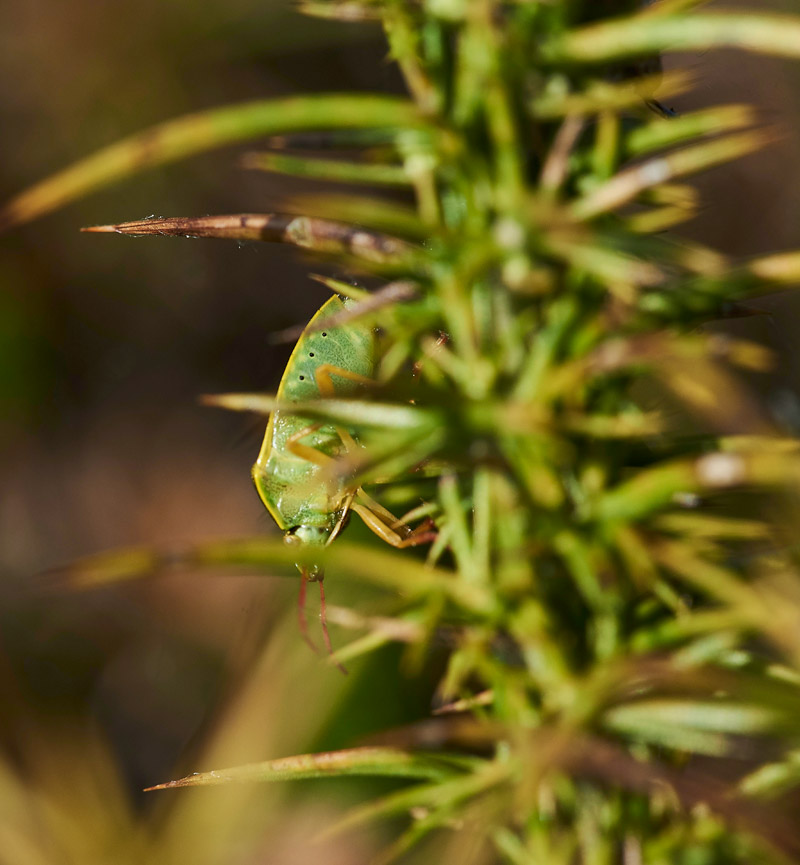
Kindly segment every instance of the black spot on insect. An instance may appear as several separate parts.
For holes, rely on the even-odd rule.
[[[309,352],[309,357],[312,358],[315,356],[314,352]]]
[[[321,336],[323,337],[327,337],[327,332],[322,332]]]
[[[301,375],[300,374],[299,379],[300,381],[304,381],[305,380],[305,376]]]

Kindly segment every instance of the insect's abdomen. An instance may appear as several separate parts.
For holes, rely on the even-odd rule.
[[[271,415],[259,457],[253,469],[253,477],[261,499],[281,529],[285,530],[299,525],[333,527],[345,491],[325,481],[323,467],[294,453],[289,449],[291,437],[314,425],[313,420],[282,409]],[[374,371],[375,340],[372,327],[358,322],[346,323],[342,326],[319,330],[318,325],[354,302],[334,296],[323,305],[301,336],[289,360],[278,390],[278,400],[284,404],[317,399],[320,395],[317,374],[322,366],[329,367],[336,396],[347,396],[360,389],[358,383],[336,375],[336,368],[370,379]],[[332,458],[342,451],[342,443],[333,426],[327,424],[301,437],[302,443]]]

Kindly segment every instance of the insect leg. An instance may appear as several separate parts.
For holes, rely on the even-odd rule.
[[[343,503],[336,523],[331,533],[326,542],[325,546],[328,546],[339,534],[347,521],[355,493],[348,494]]]
[[[299,457],[318,466],[325,467],[329,467],[335,462],[334,458],[324,453],[313,446],[302,444],[300,440],[323,425],[318,423],[307,427],[290,436],[286,443],[287,450],[294,455]]]
[[[329,397],[335,396],[335,390],[332,379],[333,376],[358,383],[368,385],[376,385],[375,380],[335,365],[323,363],[314,371],[315,381],[322,396]]]
[[[315,380],[320,393],[324,397],[330,398],[335,396],[336,392],[332,377],[335,376],[350,381],[362,384],[375,384],[374,380],[338,366],[325,363],[320,365],[314,372]],[[350,453],[354,452],[357,446],[351,434],[346,430],[337,426],[337,431],[346,449]]]
[[[429,529],[433,524],[430,519],[426,519],[415,529],[411,529],[408,525],[408,519],[413,517],[413,509],[405,516],[398,519],[395,515],[366,493],[363,489],[358,489],[356,494],[363,504],[384,522],[387,527],[403,538],[417,538],[416,543],[424,543],[435,538],[436,534]],[[425,539],[419,540],[423,533],[426,535]],[[406,543],[406,547],[414,544]]]
[[[403,548],[430,542],[436,538],[437,533],[426,528],[401,534],[391,526],[399,523],[391,513],[391,525],[384,521],[378,514],[386,511],[380,506],[378,512],[369,507],[354,501],[351,505],[351,509],[358,514],[367,526],[371,530],[383,540],[397,548]],[[362,495],[361,490],[358,495]]]
[[[362,488],[357,491],[358,497],[362,504],[366,506],[371,512],[383,520],[386,525],[392,529],[396,529],[401,526],[404,531],[407,527],[403,525],[402,520],[398,520],[393,513],[384,507],[377,501],[367,494]]]

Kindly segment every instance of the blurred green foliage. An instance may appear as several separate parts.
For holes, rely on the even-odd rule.
[[[774,400],[758,400],[739,381],[737,366],[761,381],[770,357],[733,324],[696,329],[726,312],[726,303],[798,282],[797,258],[757,256],[796,234],[796,163],[775,172],[775,144],[735,183],[726,164],[695,195],[683,177],[766,144],[746,113],[718,110],[697,134],[724,133],[661,158],[657,149],[709,101],[705,75],[670,122],[647,112],[636,86],[580,63],[579,49],[613,61],[635,44],[666,50],[677,33],[693,47],[746,40],[789,53],[798,25],[750,18],[726,24],[693,10],[668,24],[620,23],[611,38],[566,29],[620,11],[578,2],[494,8],[488,3],[388,4],[325,6],[326,13],[383,17],[393,52],[422,111],[413,123],[340,138],[336,146],[413,185],[419,212],[361,195],[304,195],[283,179],[230,173],[230,154],[157,173],[4,239],[0,336],[6,488],[0,518],[5,543],[2,804],[0,862],[66,861],[365,861],[381,848],[398,854],[429,833],[419,861],[598,862],[750,862],[796,858],[797,583],[793,531],[798,462],[791,432],[794,355],[783,350]],[[323,296],[286,290],[302,281],[280,253],[120,239],[104,248],[73,226],[171,212],[273,208],[282,198],[290,209],[428,239],[412,257],[360,264],[368,288],[392,274],[415,281],[417,296],[371,313],[388,336],[380,373],[387,385],[369,409],[332,400],[307,410],[353,425],[372,455],[347,482],[369,482],[391,468],[398,482],[383,492],[393,507],[425,497],[441,535],[428,562],[374,548],[356,525],[328,553],[338,624],[365,634],[348,647],[349,680],[304,653],[276,582],[175,576],[75,597],[28,595],[18,577],[98,547],[137,543],[143,548],[86,561],[58,576],[92,584],[169,569],[187,549],[190,566],[290,573],[290,553],[272,539],[216,542],[267,526],[243,480],[256,445],[232,446],[229,422],[191,404],[202,390],[275,387],[287,353],[265,339],[307,315]],[[241,2],[234,10],[133,6],[113,21],[76,6],[69,23],[55,7],[42,28],[20,7],[17,33],[30,29],[50,48],[36,74],[0,95],[9,116],[45,113],[76,158],[98,142],[187,111],[293,89],[375,89],[381,47],[342,36],[366,26],[273,17],[273,10]],[[292,773],[419,774],[419,786],[322,780],[157,794],[156,804],[128,801],[127,787],[262,760],[246,772],[267,779]],[[22,123],[6,166],[10,193],[62,155]],[[412,818],[310,844],[351,805],[350,825],[381,814]],[[328,177],[297,138],[298,155],[273,154],[262,167]],[[734,259],[675,237],[675,224],[694,218],[699,200],[710,204],[689,226],[696,239],[721,238]],[[365,739],[381,750],[347,750],[331,759],[285,756],[350,747]],[[328,252],[319,222],[292,241]],[[745,193],[756,219],[733,224],[726,217]],[[370,113],[353,110],[322,126],[370,125]],[[52,112],[55,73],[67,65],[67,94]],[[379,417],[415,416],[406,439]],[[117,109],[86,104],[86,93],[114,94]],[[98,52],[73,50],[88,21]],[[430,703],[453,701],[454,716],[429,718]],[[739,59],[728,67],[733,98],[741,99]],[[264,118],[260,132],[293,132],[297,126]],[[2,61],[26,66],[23,39]],[[395,638],[406,646],[358,659]],[[348,255],[332,266],[340,276],[355,266]],[[657,97],[671,103],[669,69]],[[775,303],[759,296],[744,318]],[[423,462],[430,479],[407,472]]]

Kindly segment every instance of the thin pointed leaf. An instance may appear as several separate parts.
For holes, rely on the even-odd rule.
[[[693,146],[653,159],[620,172],[607,182],[576,202],[571,209],[577,219],[587,220],[605,212],[613,210],[629,202],[644,191],[658,186],[675,178],[689,175],[721,163],[733,160],[760,149],[771,141],[771,136],[761,131],[750,131]]]
[[[588,371],[590,375],[603,375],[633,366],[643,366],[663,380],[673,390],[680,391],[680,376],[691,375],[693,369],[705,373],[710,369],[718,370],[722,375],[723,363],[759,371],[771,369],[771,355],[759,344],[739,340],[719,339],[713,336],[675,336],[664,333],[650,333],[625,339],[613,338],[601,344],[585,359],[571,366],[567,365],[548,383],[554,393],[571,386]]]
[[[644,101],[652,98],[656,90],[661,98],[670,98],[681,94],[691,89],[694,81],[693,73],[683,70],[674,70],[667,73],[614,83],[607,81],[594,81],[585,90],[565,93],[551,93],[545,92],[535,98],[531,104],[531,112],[540,119],[552,119],[573,115],[590,115],[605,111],[616,111],[641,106]]]
[[[316,274],[309,274],[309,278],[323,285],[334,293],[359,301],[369,300],[373,293],[344,281],[329,277]],[[312,333],[320,324],[311,326],[307,323],[300,323],[287,328],[270,333],[268,337],[270,344],[276,345],[296,342],[308,327]],[[214,406],[213,397],[209,397],[209,404]],[[338,320],[339,314],[335,314],[332,318]]]
[[[559,425],[568,430],[595,438],[636,438],[653,436],[663,432],[664,422],[661,414],[653,412],[647,413],[629,411],[618,415],[588,414],[566,414],[559,419]]]
[[[444,780],[453,776],[457,772],[445,759],[440,760],[430,755],[413,754],[391,748],[365,747],[338,751],[294,756],[191,775],[147,788],[148,791],[182,787],[209,786],[246,782],[265,782],[348,776],[368,776]]]
[[[325,838],[362,824],[379,818],[407,812],[415,807],[436,808],[450,807],[483,792],[507,779],[511,771],[510,766],[497,763],[486,763],[475,758],[475,766],[472,772],[432,784],[419,785],[409,789],[396,792],[364,806],[358,806],[322,834]]]
[[[686,208],[692,208],[698,206],[701,200],[697,189],[689,184],[671,183],[666,183],[647,190],[642,196],[642,200],[648,204],[661,205],[674,205]]]
[[[692,513],[675,513],[665,514],[654,520],[654,525],[661,531],[694,537],[723,538],[734,540],[763,540],[770,536],[770,528],[766,522],[732,517],[726,517],[694,512]]]
[[[393,638],[406,642],[415,641],[422,633],[420,626],[414,618],[405,618],[386,616],[375,616],[365,615],[352,608],[332,605],[328,606],[329,621],[351,630],[367,630],[391,634]]]
[[[207,405],[235,411],[251,411],[266,415],[276,410],[288,411],[294,414],[375,428],[421,430],[434,426],[439,422],[436,415],[417,406],[330,398],[300,402],[281,403],[274,397],[263,394],[222,394],[204,396],[201,401]]]
[[[397,187],[411,187],[411,182],[403,166],[296,156],[279,153],[264,152],[245,154],[241,161],[242,168],[280,173],[296,176],[339,182],[377,185]]]
[[[375,651],[392,642],[392,638],[388,634],[377,632],[372,632],[356,639],[336,649],[327,659],[329,664],[338,666]]]
[[[489,706],[494,702],[494,693],[490,688],[472,696],[459,699],[434,708],[432,712],[433,716],[465,712],[470,711],[476,707]]]
[[[636,128],[629,133],[623,144],[627,153],[630,157],[641,156],[650,152],[672,146],[707,135],[715,135],[736,130],[753,125],[756,119],[755,111],[751,106],[742,104],[732,104],[688,113],[675,118],[662,118]]]
[[[492,596],[483,586],[467,585],[455,579],[451,572],[422,564],[407,553],[352,544],[342,540],[323,549],[290,547],[277,538],[252,537],[214,541],[159,551],[151,548],[129,548],[87,557],[45,574],[43,580],[44,587],[75,589],[91,588],[150,576],[164,571],[233,568],[265,573],[272,577],[284,573],[299,577],[294,565],[316,565],[335,570],[344,578],[351,578],[403,593],[407,597],[442,595],[467,609],[485,613],[496,605]]]
[[[224,566],[240,566],[269,569],[272,575],[273,568],[284,569],[293,574],[293,564],[297,558],[279,538],[259,538],[222,542],[214,542],[163,549],[144,547],[123,548],[80,558],[63,567],[51,569],[41,576],[44,587],[63,589],[89,589],[131,580],[149,577],[167,572]],[[220,553],[219,543],[224,546]]]
[[[694,218],[697,212],[697,206],[667,206],[653,209],[625,217],[624,222],[627,229],[638,234],[652,234],[659,233]]]
[[[454,814],[452,808],[443,808],[426,813],[422,816],[417,816],[411,824],[387,847],[382,850],[372,861],[371,865],[391,865],[433,831],[448,825],[452,827]]]
[[[117,549],[81,558],[64,567],[54,568],[44,572],[40,578],[44,587],[54,589],[88,589],[144,577],[148,577],[170,568],[174,565],[179,568],[191,568],[191,556],[184,550],[173,554],[167,551],[143,547]]]
[[[744,386],[741,380],[722,364],[700,357],[693,363],[687,359],[668,359],[652,370],[653,375],[681,401],[692,414],[702,422],[705,428],[718,433],[730,433],[735,430],[768,434],[775,429],[774,423],[754,394]],[[722,392],[727,396],[723,402],[718,397]]]
[[[399,303],[408,302],[419,297],[419,284],[409,280],[399,280],[390,283],[371,293],[364,299],[322,320],[311,324],[306,331],[311,333],[337,327],[361,319],[381,310]]]
[[[776,711],[762,705],[705,700],[651,699],[614,707],[603,714],[602,724],[609,729],[640,741],[694,752],[720,756],[735,752],[736,744],[729,736],[748,736],[774,733],[781,724]]]
[[[795,16],[760,13],[731,13],[719,12],[673,16],[634,16],[593,25],[570,31],[544,45],[542,49],[544,58],[556,62],[585,63],[605,63],[634,56],[677,51],[699,51],[715,48],[732,48],[800,59],[800,18]]]
[[[553,545],[556,551],[560,554],[573,578],[577,588],[587,602],[595,611],[608,609],[609,605],[614,603],[614,596],[606,591],[601,582],[595,562],[592,558],[592,550],[577,533],[564,530],[554,538]]]
[[[300,214],[310,214],[337,222],[349,223],[356,230],[366,229],[415,240],[423,240],[430,236],[430,227],[423,223],[415,209],[400,203],[375,197],[359,196],[354,194],[312,193],[292,195],[284,199],[284,205]]]
[[[739,783],[739,788],[745,795],[763,798],[773,798],[789,791],[800,783],[800,751],[792,750],[787,753],[785,758],[782,762],[768,763],[760,767],[746,776]]]
[[[322,19],[350,22],[377,21],[381,20],[381,9],[377,6],[371,6],[365,3],[345,1],[346,2],[311,2],[311,0],[301,0],[296,7],[301,14]]]
[[[682,494],[718,491],[743,486],[772,486],[795,485],[800,481],[800,461],[791,455],[756,451],[745,453],[727,453],[719,450],[696,459],[678,460],[638,472],[634,477],[602,495],[586,509],[587,515],[604,520],[636,520],[669,506]]]
[[[323,285],[333,292],[355,300],[365,300],[370,296],[370,292],[344,281],[335,278],[317,274],[308,274],[311,279]]]
[[[402,130],[423,125],[415,106],[407,100],[388,96],[341,94],[327,94],[275,100],[261,100],[194,113],[158,125],[120,141],[29,188],[0,209],[0,230],[31,220],[95,190],[156,165],[167,163],[226,145],[270,135],[306,130],[383,128]]]
[[[699,6],[707,4],[711,0],[658,0],[658,2],[651,2],[639,9],[639,14],[643,16],[666,15],[670,15]]]
[[[327,547],[323,563],[341,570],[343,574],[368,582],[394,589],[408,596],[423,596],[441,593],[467,609],[480,611],[484,615],[496,606],[494,596],[482,586],[465,584],[443,569],[429,568],[407,555],[399,552],[389,552],[370,547],[340,543]],[[359,561],[352,561],[357,554]]]
[[[652,554],[657,561],[679,577],[683,582],[724,603],[740,614],[746,616],[756,626],[762,625],[769,614],[764,600],[754,588],[742,580],[739,574],[724,567],[708,561],[695,553],[686,542],[676,541],[662,541],[652,546]]]
[[[475,568],[471,533],[468,526],[464,505],[459,494],[456,477],[451,474],[446,474],[441,480],[439,486],[439,497],[443,511],[443,515],[450,529],[450,545],[462,580],[475,583],[480,577]]]
[[[639,259],[601,244],[602,238],[592,238],[586,239],[580,236],[568,235],[560,231],[544,237],[548,250],[574,267],[596,276],[610,287],[617,285],[628,285],[648,287],[660,285],[666,280],[666,276],[660,268],[652,262]]]
[[[746,269],[761,279],[781,284],[800,284],[800,251],[793,251],[784,253],[775,254],[754,259],[747,263]]]
[[[398,139],[406,140],[406,133],[398,137],[398,130],[393,128],[345,128],[338,129],[330,129],[323,132],[298,132],[290,134],[269,136],[264,143],[272,149],[299,149],[323,150],[342,149],[346,150],[391,147],[398,143]],[[420,137],[425,137],[428,133],[423,131]]]
[[[633,636],[631,645],[636,652],[647,654],[668,649],[675,644],[679,644],[698,636],[717,635],[734,632],[741,633],[753,627],[752,618],[739,610],[725,607],[704,612],[694,612],[676,619],[666,621],[661,625],[644,629]]]

